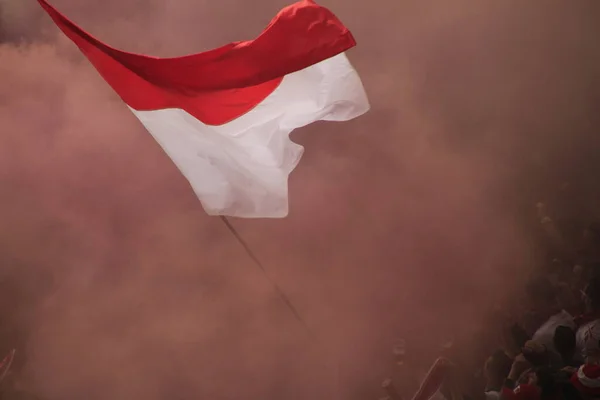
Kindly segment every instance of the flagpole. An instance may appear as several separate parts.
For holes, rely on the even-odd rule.
[[[233,235],[245,250],[248,255],[259,268],[265,277],[270,283],[280,298],[298,321],[303,325],[311,338],[315,337],[308,325],[289,298],[274,280],[269,275],[264,266],[241,236],[225,216],[220,216],[221,219],[228,229]]]
[[[230,232],[244,249],[247,254],[254,263],[261,271],[272,286],[277,294],[299,323],[303,326],[311,340],[318,345],[324,345],[313,332],[306,321],[299,312],[298,310],[278,284],[271,277],[262,263],[239,233],[231,223],[226,216],[220,216],[221,220]],[[341,367],[337,356],[334,356],[335,382],[335,398],[339,400],[341,397]]]

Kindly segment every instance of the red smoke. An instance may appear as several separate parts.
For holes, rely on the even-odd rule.
[[[299,310],[321,343],[315,344],[277,296],[273,288],[218,219],[206,216],[183,177],[73,46],[57,32],[34,1],[1,0],[0,59],[0,217],[5,224],[0,236],[1,274],[14,290],[7,291],[3,314],[22,340],[21,353],[27,357],[26,382],[50,398],[126,399],[199,398],[329,399],[340,389],[344,398],[375,397],[379,381],[389,372],[388,353],[396,337],[404,337],[414,352],[434,352],[445,341],[473,333],[493,304],[511,296],[526,276],[522,272],[531,258],[524,230],[541,196],[567,199],[559,213],[574,215],[595,213],[596,197],[597,111],[600,54],[595,43],[599,6],[593,0],[574,3],[512,0],[494,4],[467,2],[324,2],[351,28],[359,44],[349,55],[363,79],[373,107],[368,115],[347,124],[316,124],[294,133],[294,139],[306,147],[306,155],[290,180],[291,216],[281,220],[233,220],[236,227]],[[126,0],[53,0],[56,7],[103,40],[125,50],[167,56],[187,54],[255,36],[285,2]],[[558,190],[570,181],[568,192]],[[336,379],[335,363],[342,364]]]

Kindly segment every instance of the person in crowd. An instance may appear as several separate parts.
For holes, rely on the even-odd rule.
[[[555,369],[549,366],[537,367],[531,368],[531,365],[523,355],[518,355],[512,365],[510,373],[504,383],[500,397],[501,400],[583,400],[584,397],[578,388],[572,378],[570,379],[571,374],[562,374]]]
[[[522,348],[521,353],[525,358],[534,368],[545,367],[550,367],[558,369],[564,365],[559,354],[554,351],[550,350],[543,344],[535,340],[528,340]]]
[[[511,365],[510,370],[501,390],[500,399],[503,400],[540,400],[540,391],[535,383],[534,376],[526,372],[530,370],[532,365],[524,356],[523,354],[519,354],[515,358]]]
[[[600,262],[600,222],[594,222],[589,224],[584,231],[578,251],[580,262],[588,265],[592,264],[598,265]]]
[[[596,364],[584,364],[573,373],[570,380],[573,385],[579,392],[584,399],[589,399],[600,398],[600,365]]]
[[[564,367],[578,367],[580,363],[575,359],[576,349],[576,338],[575,331],[571,327],[560,325],[555,330],[553,341],[554,348],[561,358]]]
[[[585,306],[585,313],[575,319],[576,329],[576,339],[577,351],[576,358],[581,361],[582,360],[587,363],[591,363],[596,361],[600,361],[600,291],[600,277],[595,276],[591,278],[589,282],[582,292],[583,302]],[[593,358],[598,360],[591,360]]]
[[[552,284],[548,279],[541,277],[529,282],[526,289],[530,302],[536,313],[539,326],[532,336],[533,340],[545,346],[550,351],[557,352],[554,345],[554,334],[558,326],[565,326],[574,329],[575,327],[573,316],[562,308],[557,300],[556,293]]]
[[[486,381],[485,394],[486,400],[499,400],[502,386],[510,371],[511,370],[512,362],[511,358],[502,350],[498,350],[494,353],[486,361],[484,368],[484,376]]]

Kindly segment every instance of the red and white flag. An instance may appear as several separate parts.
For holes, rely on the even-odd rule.
[[[103,43],[86,32],[59,12],[45,0],[38,0],[59,28],[73,41],[159,144],[187,179],[208,214],[241,217],[285,217],[288,213],[288,177],[301,158],[303,147],[289,140],[290,131],[319,120],[346,121],[364,114],[370,107],[360,79],[344,53],[356,44],[351,32],[327,9],[310,0],[302,0],[281,10],[264,31],[255,40],[232,43],[210,51],[176,58],[159,58],[120,51]]]

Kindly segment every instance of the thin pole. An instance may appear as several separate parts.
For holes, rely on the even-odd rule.
[[[231,223],[225,216],[220,216],[221,220],[230,232],[240,244],[254,263],[261,271],[272,286],[280,298],[294,316],[297,321],[302,325],[312,340],[318,344],[322,344],[317,337],[312,331],[304,318],[303,318],[289,298],[276,282],[271,277],[262,263],[239,233]],[[340,399],[340,365],[335,356],[335,378],[336,398]]]
[[[280,298],[298,321],[303,325],[311,338],[315,337],[308,325],[289,298],[275,281],[270,276],[264,266],[254,253],[249,246],[225,216],[220,216],[221,219],[225,225],[245,250],[248,255],[270,283]]]

